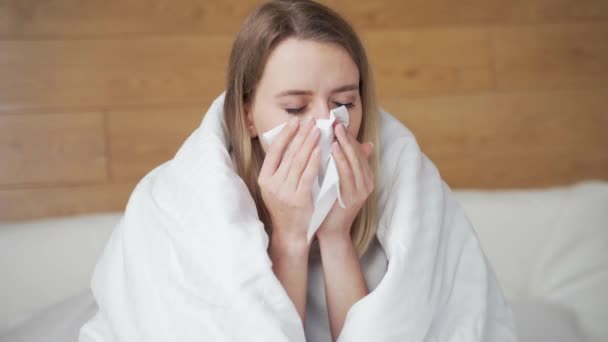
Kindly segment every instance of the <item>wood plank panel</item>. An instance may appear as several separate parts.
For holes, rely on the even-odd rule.
[[[133,0],[84,1],[70,0],[0,0],[0,203],[0,220],[13,220],[123,209],[135,182],[156,166],[171,158],[189,134],[198,126],[208,105],[224,89],[224,77],[230,46],[243,19],[260,0],[205,1]],[[374,71],[381,103],[414,131],[425,153],[436,163],[447,183],[456,188],[499,188],[548,186],[595,178],[608,180],[608,26],[608,0],[590,0],[583,3],[570,0],[463,0],[391,0],[369,1],[326,0],[328,4],[349,19],[362,34]]]
[[[150,37],[137,39],[82,40],[34,41],[0,41],[0,74],[4,76],[0,86],[0,113],[39,109],[75,107],[102,107],[144,105],[162,105],[180,103],[207,104],[221,92],[225,84],[225,70],[233,37],[223,36],[184,36],[180,37]]]
[[[608,111],[608,99],[605,88],[594,91],[562,91],[528,92],[418,99],[399,99],[383,102],[385,108],[403,122],[415,135],[423,151],[434,161],[450,185],[461,187],[525,187],[564,184],[590,178],[608,179]]]
[[[85,185],[70,187],[63,186],[15,189],[0,189],[0,221],[11,221],[81,214],[99,212],[123,211],[130,195],[135,185],[134,183],[116,183],[110,184]]]
[[[10,0],[0,2],[0,35],[10,37],[76,37],[105,35],[183,33],[235,33],[246,16],[261,1],[249,0],[225,0],[221,1],[191,0],[174,1],[170,0],[100,0],[94,1],[60,0],[37,1],[23,0]]]
[[[489,89],[493,87],[493,79],[489,49],[487,39],[486,31],[482,29],[426,29],[424,30],[396,31],[382,31],[370,32],[363,35],[363,40],[370,58],[378,89],[381,98],[444,94],[449,93],[463,93]],[[463,55],[462,51],[468,52]]]
[[[608,153],[608,105],[607,88],[590,91],[556,91],[497,93],[467,96],[454,96],[414,99],[396,99],[384,101],[383,106],[405,124],[416,136],[421,146],[425,149],[446,153],[464,151],[468,153],[474,153],[484,150],[500,153],[511,151],[539,151],[577,149]]]
[[[468,153],[464,152],[445,154],[431,151],[427,154],[437,167],[443,179],[453,188],[498,189],[529,188],[538,188],[570,184],[586,180],[608,180],[608,157],[607,153],[589,152],[580,149],[577,153],[554,151],[531,152],[526,154],[518,153],[501,153],[492,152]]]
[[[109,0],[101,1],[51,0],[44,1],[22,0],[7,0],[0,2],[0,37],[76,37],[106,35],[182,33],[188,32],[209,33],[235,33],[248,13],[262,0],[226,0],[222,1],[190,0],[175,1],[165,0]],[[512,23],[536,23],[608,20],[608,3],[603,0],[591,0],[580,2],[569,0],[469,0],[457,2],[446,0],[392,0],[370,1],[329,0],[322,1],[352,21],[355,26],[361,29],[391,29],[420,26],[462,26]]]
[[[464,26],[506,24],[520,24],[604,20],[608,18],[608,4],[602,0],[593,0],[582,2],[577,2],[570,0],[468,0],[462,1],[440,0],[392,0],[370,1],[328,0],[327,3],[352,21],[355,26],[364,29],[390,29],[408,27],[448,26]]]
[[[0,83],[0,113],[55,107],[121,107],[139,105],[169,105],[178,103],[207,104],[221,92],[225,84],[225,70],[232,38],[225,36],[212,37],[183,37],[107,40],[15,41],[0,43],[0,72],[8,76],[6,82]],[[468,92],[492,87],[492,73],[485,31],[473,29],[441,30],[430,30],[369,33],[365,36],[377,76],[379,91],[384,96],[411,96]],[[465,58],[460,52],[464,50],[469,52]]]
[[[202,107],[198,108],[174,108],[165,110],[135,111],[109,111],[109,124],[110,154],[112,158],[111,167],[113,178],[120,180],[139,179],[155,167],[172,158],[187,138],[200,124],[207,109]]]
[[[0,185],[31,183],[55,182],[76,183],[96,181],[102,181],[106,179],[106,164],[103,119],[101,113],[78,113],[74,114],[16,115],[8,115],[0,116]]]
[[[608,23],[589,23],[587,24],[569,24],[497,28],[491,29],[491,42],[495,51],[497,87],[501,89],[556,89],[561,88],[570,89],[598,87],[608,87]]]

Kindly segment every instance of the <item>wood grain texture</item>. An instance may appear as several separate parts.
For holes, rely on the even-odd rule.
[[[164,106],[176,104],[208,104],[224,89],[226,65],[233,38],[229,36],[181,36],[177,37],[149,37],[136,39],[80,40],[54,40],[0,41],[0,73],[7,75],[6,82],[0,82],[0,114],[54,108],[119,108],[139,106]],[[466,93],[493,88],[493,78],[486,31],[481,29],[426,29],[405,31],[371,32],[363,36],[377,77],[378,88],[383,97],[406,96],[424,96],[457,93]]]
[[[7,76],[8,82],[0,82],[0,114],[54,108],[81,108],[151,106],[165,106],[175,104],[209,104],[222,90],[225,83],[225,70],[232,39],[228,36],[162,37],[136,39],[29,41],[0,41],[0,73]],[[384,97],[407,96],[424,96],[477,91],[492,88],[492,73],[486,31],[478,29],[420,30],[371,33],[364,35],[376,75],[379,92]]]
[[[46,38],[121,35],[141,34],[190,33],[236,33],[241,23],[253,8],[262,1],[244,0],[228,0],[218,1],[196,0],[182,0],[178,1],[168,0],[114,0],[94,1],[60,0],[39,1],[33,0],[9,0],[0,2],[0,35],[12,37],[42,37]]]
[[[0,189],[0,219],[4,221],[13,221],[40,218],[83,214],[95,212],[108,212],[124,210],[129,196],[135,185],[134,183],[102,183],[98,184],[75,186],[54,186],[30,188]]]
[[[526,24],[604,20],[608,19],[608,4],[602,0],[593,0],[582,2],[567,0],[468,0],[462,1],[440,0],[398,0],[364,1],[331,0],[325,2],[347,17],[358,27],[364,29],[390,29],[406,27],[450,26],[448,27]]]
[[[608,87],[608,23],[587,23],[583,24],[563,24],[522,27],[491,28],[491,39],[492,45],[495,50],[497,88],[502,89],[570,89],[604,87]]]
[[[494,93],[466,96],[455,96],[418,99],[397,99],[383,102],[384,107],[392,113],[413,132],[424,150],[446,153],[474,153],[482,151],[499,153],[508,152],[516,152],[521,153],[557,150],[565,152],[603,152],[608,154],[608,109],[607,88],[590,91],[557,91]]]
[[[125,107],[139,105],[161,105],[181,103],[199,104],[208,103],[223,90],[225,82],[225,70],[232,39],[228,36],[184,36],[180,37],[151,37],[135,39],[81,40],[54,40],[0,41],[0,74],[4,75],[0,86],[0,113],[15,112],[53,108],[90,108]]]
[[[487,32],[483,29],[463,29],[435,29],[369,32],[361,35],[370,58],[377,83],[378,92],[382,98],[421,96],[464,93],[489,89],[493,87],[493,78],[491,66],[491,56],[488,45]],[[466,54],[460,53],[466,50]]]
[[[172,158],[179,148],[187,138],[200,124],[206,109],[200,108],[175,108],[164,110],[120,111],[110,111],[109,116],[109,128],[110,154],[112,159],[111,170],[113,179],[120,180],[137,180],[155,167]]]
[[[106,154],[104,142],[104,130],[102,117],[101,113],[79,113],[75,114],[6,115],[0,117],[0,185],[10,185],[32,183],[52,183],[56,182],[77,183],[96,181],[104,181],[106,177]]]
[[[6,0],[0,2],[0,37],[26,38],[91,37],[103,35],[187,33],[235,33],[245,17],[261,1],[251,0],[225,0],[221,1],[193,0],[172,1],[168,0],[117,0],[95,1],[60,0]],[[592,0],[581,2],[570,0],[469,0],[456,2],[449,0],[393,0],[371,1],[330,0],[322,1],[345,16],[359,29],[395,29],[411,27],[546,23],[608,20],[608,3],[603,0]]]
[[[148,0],[46,0],[0,0],[0,201],[0,221],[123,209],[134,183],[154,167],[171,158],[186,138],[199,124],[210,103],[223,91],[228,57],[234,36],[246,16],[261,1],[253,0]],[[424,152],[436,164],[447,183],[454,188],[524,188],[566,184],[583,180],[608,178],[608,1],[538,0],[388,0],[370,1],[328,0],[324,2],[346,17],[360,33],[371,61],[381,105],[405,123],[414,132]]]
[[[443,179],[453,188],[486,189],[541,188],[574,183],[584,180],[608,180],[608,155],[604,152],[582,152],[576,153],[555,151],[530,152],[525,154],[508,152],[502,153],[491,152],[467,153],[462,152],[446,154],[430,151],[427,155],[437,166]]]
[[[419,99],[401,99],[384,102],[385,108],[390,111],[414,133],[422,149],[436,164],[445,180],[453,187],[486,188],[536,187],[570,183],[582,179],[608,179],[608,121],[606,88],[593,91],[559,91],[525,92]]]

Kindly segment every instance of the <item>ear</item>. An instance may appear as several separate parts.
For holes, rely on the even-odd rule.
[[[249,134],[252,139],[258,136],[257,131],[254,124],[253,117],[250,104],[246,103],[244,105],[244,123],[247,130]]]

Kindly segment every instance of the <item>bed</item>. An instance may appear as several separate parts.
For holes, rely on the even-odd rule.
[[[514,311],[521,342],[608,341],[608,215],[608,181],[584,181],[572,185],[555,187],[493,191],[459,190],[454,192],[472,221],[486,254],[493,266]],[[15,341],[76,342],[79,328],[97,310],[88,286],[96,260],[113,228],[121,218],[121,212],[113,212],[0,224],[0,269],[3,279],[0,285],[0,341]]]

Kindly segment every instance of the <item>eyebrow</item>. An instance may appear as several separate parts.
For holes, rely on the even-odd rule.
[[[312,91],[302,90],[288,90],[280,93],[276,96],[277,98],[286,96],[299,95],[306,95],[310,96],[314,93]],[[347,85],[341,86],[331,91],[331,95],[332,94],[344,92],[356,90],[360,89],[358,84],[349,84]]]
[[[357,84],[348,84],[350,85],[345,85],[337,88],[331,91],[332,94],[350,91],[357,90],[359,89],[359,85]]]
[[[277,94],[276,98],[281,97],[293,95],[312,95],[312,93],[311,91],[299,90],[286,90],[288,91],[284,91],[278,94]]]

